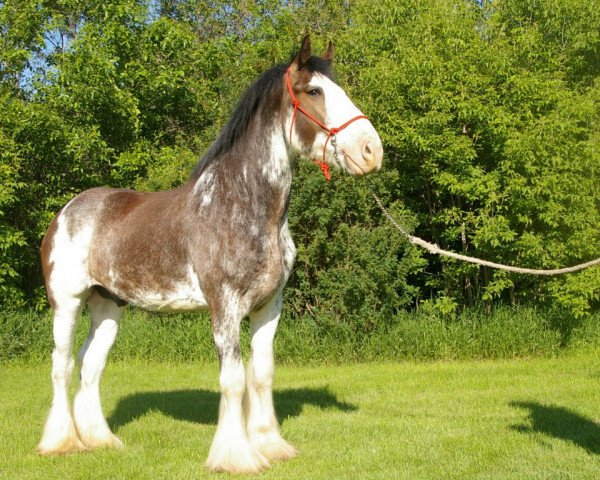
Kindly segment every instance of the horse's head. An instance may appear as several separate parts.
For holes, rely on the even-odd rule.
[[[305,35],[300,50],[286,72],[286,88],[284,94],[287,98],[284,104],[291,114],[285,116],[291,146],[310,158],[338,167],[355,176],[366,174],[381,169],[383,150],[380,138],[370,121],[361,112],[348,97],[342,88],[333,81],[331,73],[331,63],[333,56],[333,46],[330,42],[327,50],[322,57],[311,56],[310,36]]]

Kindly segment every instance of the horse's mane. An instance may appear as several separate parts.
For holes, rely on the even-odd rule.
[[[193,179],[200,177],[205,169],[216,159],[226,152],[230,150],[246,131],[252,119],[263,102],[272,96],[277,99],[281,98],[283,86],[282,79],[289,64],[278,64],[265,72],[248,88],[241,98],[229,120],[222,129],[218,137],[196,165],[191,175]],[[317,72],[332,78],[330,63],[318,57],[310,57],[305,67],[312,72]]]

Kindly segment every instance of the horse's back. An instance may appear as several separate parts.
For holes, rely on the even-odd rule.
[[[63,216],[72,235],[76,234],[78,230],[87,226],[94,226],[98,228],[104,228],[129,216],[150,200],[156,193],[141,192],[125,189],[97,187],[82,192],[72,199],[56,217]]]
[[[76,244],[89,246],[92,237],[108,225],[111,220],[131,212],[141,203],[147,194],[130,190],[99,187],[84,191],[76,196],[59,211],[50,224],[42,241],[41,250],[42,261],[45,267],[50,263],[55,263],[61,259],[51,257],[56,256],[55,249],[67,246],[72,247]]]

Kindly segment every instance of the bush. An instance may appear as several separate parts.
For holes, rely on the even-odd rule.
[[[513,309],[502,307],[488,314],[483,310],[468,310],[458,314],[412,313],[400,312],[389,319],[370,328],[353,328],[348,323],[325,317],[298,316],[292,315],[287,304],[277,335],[275,351],[277,363],[296,364],[316,364],[376,361],[487,359],[552,356],[577,350],[600,348],[600,314],[575,320],[567,311],[546,310],[529,307]],[[129,361],[134,360],[169,362],[212,362],[217,360],[208,314],[167,315],[150,313],[135,309],[128,309],[121,322],[121,329],[110,355],[113,360]],[[52,322],[49,314],[42,314],[31,311],[0,312],[0,362],[15,361],[49,361],[52,348]],[[77,328],[75,351],[82,345],[89,327],[89,318],[85,313]],[[249,351],[249,323],[244,321],[242,331],[242,350],[247,358]]]

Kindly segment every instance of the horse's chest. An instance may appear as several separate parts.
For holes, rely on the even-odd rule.
[[[201,267],[204,273],[201,277],[202,284],[212,291],[214,286],[214,290],[217,295],[225,288],[240,298],[250,307],[262,304],[282,289],[290,274],[295,254],[295,248],[286,224],[268,232],[250,229],[242,233],[237,233],[229,242],[225,239],[220,243],[215,256]],[[207,290],[210,304],[212,299],[211,293]]]
[[[259,282],[272,283],[280,283],[280,279],[286,276],[290,267],[285,258],[290,247],[287,240],[282,239],[278,230],[269,234],[256,235],[251,231],[247,233],[241,233],[234,241],[225,243],[219,253],[219,257],[216,262],[224,277],[230,279],[235,278],[246,290],[249,283]]]

